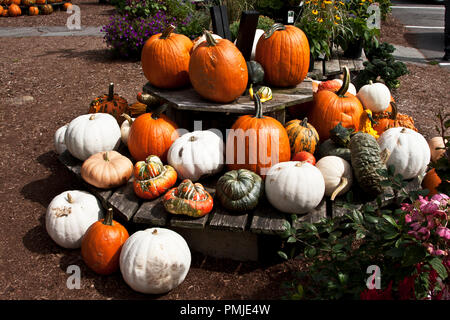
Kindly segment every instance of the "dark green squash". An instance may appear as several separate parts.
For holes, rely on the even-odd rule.
[[[247,61],[248,79],[248,86],[250,86],[250,84],[256,85],[257,84],[262,84],[264,80],[264,70],[261,64],[253,60],[249,60],[251,61]]]
[[[382,161],[380,148],[375,138],[371,134],[359,132],[352,136],[349,145],[351,153],[351,163],[356,180],[363,191],[370,197],[375,197],[383,192],[383,188],[381,184],[383,178],[377,171],[380,169],[386,169],[386,164]]]
[[[322,158],[326,156],[336,156],[340,157],[349,162],[351,161],[351,154],[350,149],[346,147],[342,147],[338,145],[330,139],[327,139],[317,147],[316,152],[316,158],[318,159]]]
[[[216,195],[223,207],[232,211],[239,211],[239,212],[251,210],[257,206],[260,199],[264,193],[264,184],[261,177],[252,171],[245,169],[239,169],[237,170],[233,170],[226,173],[221,177],[219,179],[216,186]]]

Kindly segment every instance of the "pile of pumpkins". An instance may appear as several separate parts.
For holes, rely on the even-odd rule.
[[[0,0],[0,16],[7,17],[15,17],[23,15],[23,11],[27,12],[29,16],[35,16],[40,14],[44,15],[48,15],[54,12],[54,8],[51,4],[63,2],[59,0]],[[65,11],[69,9],[72,5],[69,0],[63,3],[61,9]]]
[[[377,170],[393,164],[397,173],[408,179],[424,174],[430,161],[438,151],[415,129],[411,118],[400,120],[390,92],[383,83],[368,83],[357,92],[351,84],[348,69],[344,68],[343,79],[317,83],[312,105],[307,118],[291,120],[283,126],[278,120],[262,114],[260,93],[252,94],[256,112],[238,118],[231,128],[233,133],[223,139],[213,130],[199,130],[182,134],[176,123],[163,114],[168,105],[162,103],[151,109],[142,94],[138,94],[138,101],[145,102],[141,113],[132,118],[132,108],[125,99],[114,92],[114,86],[110,83],[109,92],[93,100],[86,114],[80,115],[55,132],[55,148],[58,153],[67,151],[82,162],[81,177],[88,183],[100,189],[116,188],[132,180],[134,192],[145,201],[160,198],[167,212],[196,218],[207,215],[218,202],[231,212],[245,212],[255,209],[264,197],[275,208],[283,212],[299,214],[310,212],[326,197],[335,198],[346,193],[355,182],[368,195],[375,196],[382,192],[381,177]],[[49,235],[61,246],[69,248],[81,247],[82,256],[88,266],[102,275],[120,269],[125,280],[134,290],[146,293],[162,293],[172,289],[181,283],[189,270],[190,254],[187,244],[179,234],[165,228],[151,228],[128,236],[125,229],[112,219],[112,211],[108,210],[105,217],[99,201],[88,192],[73,190],[58,195],[48,207],[46,224]],[[164,51],[163,42],[178,36],[171,31],[151,37],[145,45],[142,57],[143,70],[148,80],[154,79],[163,88],[165,81],[186,85],[187,80],[205,97],[224,101],[242,93],[247,83],[246,62],[227,61],[240,55],[232,43],[206,32],[203,40],[177,47],[191,58],[183,64],[175,59],[184,57],[179,51]],[[256,47],[256,59],[261,56],[258,50],[264,42],[286,33],[303,34],[287,25],[284,29],[277,27],[260,38]],[[304,80],[308,67],[305,59],[305,72],[299,64],[291,73],[276,80],[288,86],[296,85],[291,74]],[[215,197],[211,196],[201,183],[204,178],[218,174]],[[156,71],[162,65],[173,70],[174,78]],[[117,152],[121,144],[127,146],[131,159]],[[264,66],[264,81],[271,83],[270,67]],[[230,69],[238,69],[241,75],[237,77]],[[189,72],[180,72],[178,68],[183,65]],[[242,80],[239,90],[232,88]]]

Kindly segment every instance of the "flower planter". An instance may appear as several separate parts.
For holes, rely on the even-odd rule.
[[[348,43],[347,46],[346,50],[344,50],[343,55],[344,57],[354,59],[360,58],[362,54],[363,46],[363,41],[362,39],[358,39],[356,40]]]

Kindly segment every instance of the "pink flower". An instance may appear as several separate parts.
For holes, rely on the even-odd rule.
[[[439,249],[438,250],[434,250],[432,254],[438,256],[444,255],[445,257],[447,254],[447,252],[443,250]]]
[[[417,231],[420,236],[419,237],[420,240],[427,240],[430,236],[430,230],[424,227],[421,228]]]
[[[412,222],[412,218],[410,214],[406,214],[405,217],[405,221],[406,223],[410,223]],[[404,210],[403,207],[402,210]]]
[[[431,200],[435,200],[441,202],[442,200],[446,200],[450,199],[446,194],[435,194],[431,199]]]
[[[430,243],[425,243],[424,246],[427,250],[427,251],[429,254],[433,254],[434,250],[434,246]]]
[[[446,227],[444,227],[440,226],[436,228],[436,234],[441,237],[447,240],[450,240],[450,229]]]

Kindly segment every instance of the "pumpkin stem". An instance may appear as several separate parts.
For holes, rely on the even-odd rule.
[[[105,161],[109,161],[109,158],[107,150],[103,155],[104,162]]]
[[[158,229],[154,229],[152,232],[153,235],[156,235],[158,233],[157,230]]]
[[[392,101],[391,104],[392,110],[391,114],[390,119],[395,121],[397,120],[398,110],[396,103]]]
[[[308,120],[308,118],[306,117],[301,121],[300,125],[307,128]]]
[[[341,181],[337,188],[334,190],[330,198],[333,202],[335,199],[335,198],[339,193],[342,190],[348,185],[348,179],[345,177],[341,177]]]
[[[95,114],[94,114],[90,116],[89,119],[90,120],[94,120],[95,118]]]
[[[192,142],[197,140],[198,139],[194,136],[191,136],[189,140]]]
[[[262,107],[261,101],[259,96],[258,94],[254,94],[255,108],[255,117],[260,119],[263,118]]]
[[[339,97],[344,97],[346,93],[348,90],[350,82],[350,74],[347,66],[344,66],[343,71],[343,83],[341,87],[336,93]]]
[[[264,34],[264,38],[267,39],[275,33],[275,31],[284,30],[286,29],[285,25],[284,25],[280,23],[276,23],[265,33]]]
[[[170,104],[166,103],[157,108],[152,112],[151,113],[151,117],[155,120],[159,118],[161,114],[161,113],[165,111],[169,105]]]
[[[218,41],[213,37],[211,32],[207,30],[205,30],[204,33],[208,46],[213,46],[217,45]]]
[[[71,203],[73,203],[74,202],[72,197],[70,193],[67,193],[68,202]]]
[[[121,116],[125,118],[129,123],[130,127],[132,125],[133,121],[133,119],[127,114],[125,113],[124,112]]]
[[[104,225],[112,226],[113,216],[113,209],[111,207],[107,209],[106,215],[104,219],[103,222]]]
[[[163,32],[161,36],[160,35],[160,39],[167,39],[170,35],[175,29],[176,27],[174,25],[170,24]]]
[[[112,101],[114,97],[114,84],[111,82],[109,85],[109,89],[108,96],[107,100],[110,101]]]

